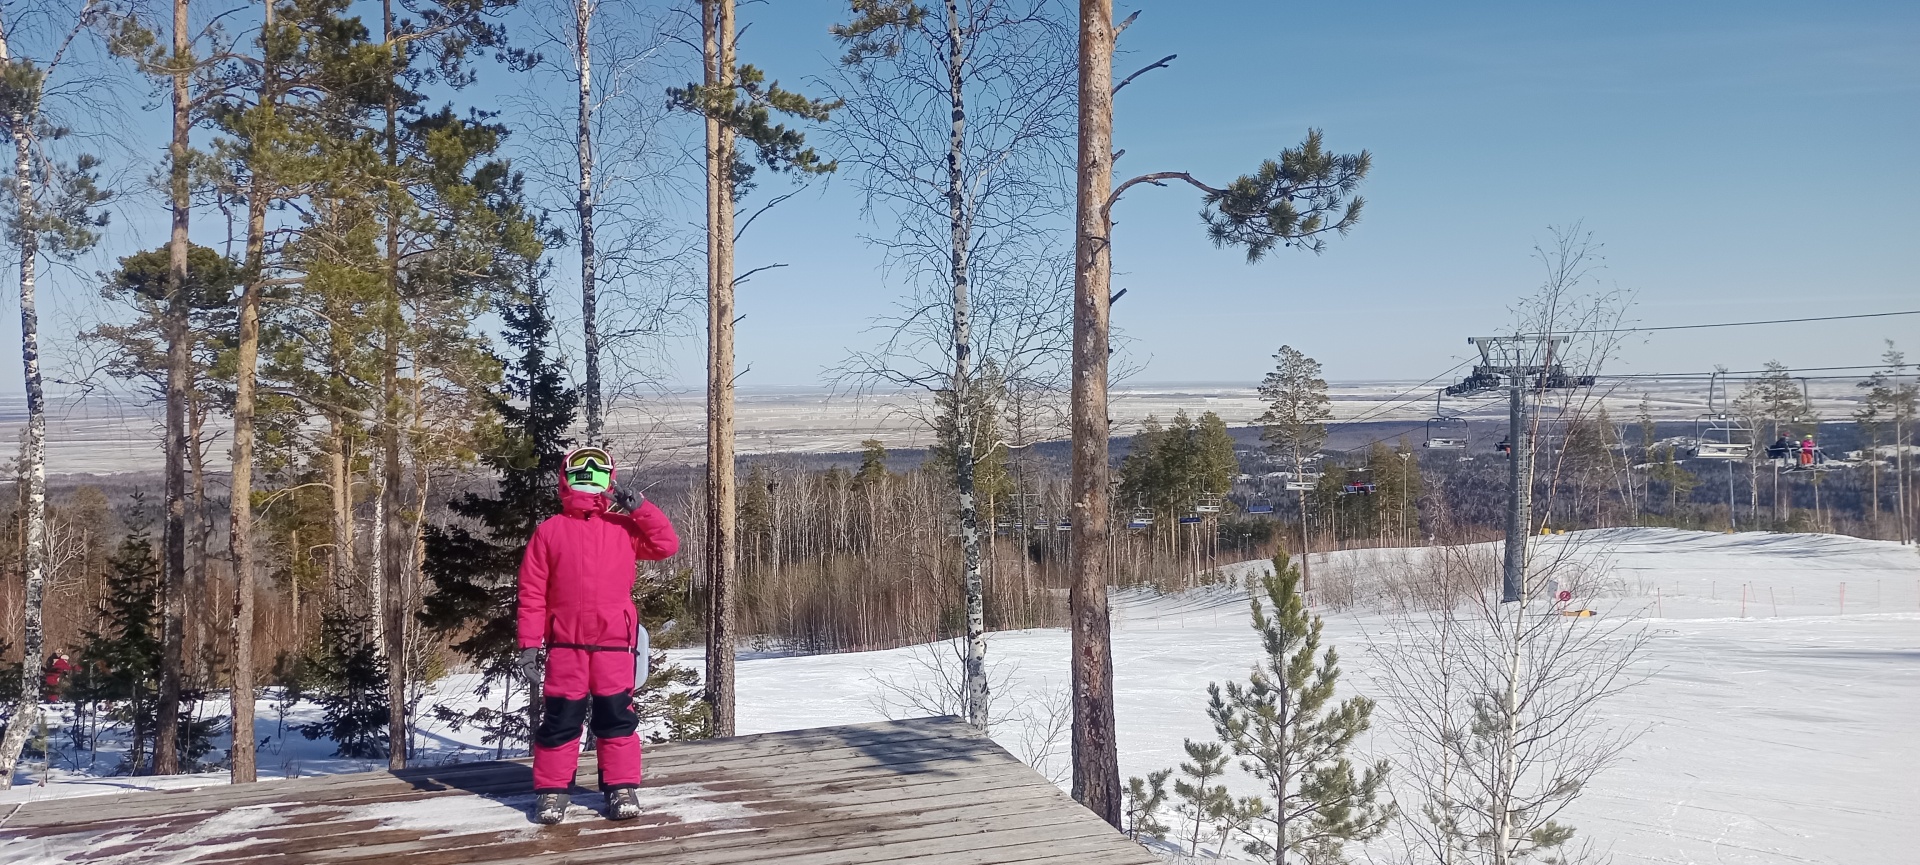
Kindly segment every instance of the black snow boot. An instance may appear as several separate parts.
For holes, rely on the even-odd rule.
[[[532,814],[533,820],[537,823],[548,825],[558,824],[564,820],[570,801],[566,793],[538,793],[536,797]]]
[[[605,816],[612,820],[626,820],[638,817],[641,812],[636,789],[628,787],[607,791]]]

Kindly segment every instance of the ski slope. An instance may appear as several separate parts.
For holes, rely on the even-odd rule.
[[[1824,535],[1714,534],[1661,529],[1620,529],[1578,533],[1543,540],[1600,552],[1610,566],[1615,587],[1604,611],[1649,631],[1643,683],[1605,706],[1610,721],[1643,732],[1614,768],[1599,777],[1565,819],[1621,863],[1814,863],[1904,865],[1920,860],[1920,745],[1914,735],[1920,711],[1920,551],[1895,544]],[[1247,623],[1245,595],[1234,588],[1214,588],[1167,596],[1128,591],[1114,595],[1114,653],[1121,766],[1128,777],[1179,763],[1183,738],[1212,739],[1203,708],[1207,683],[1243,677],[1260,650]],[[939,646],[838,655],[742,658],[738,668],[741,733],[856,723],[919,714],[904,692],[925,691],[929,664],[949,649]],[[1059,629],[994,633],[989,650],[997,683],[995,739],[1064,785],[1065,738],[1048,733],[1063,721],[1068,635]],[[115,760],[109,746],[93,767],[70,766],[47,772],[47,783],[0,794],[0,818],[9,802],[143,787],[221,783],[220,773],[162,779],[105,777]],[[1388,626],[1387,618],[1359,608],[1326,615],[1325,639],[1342,651],[1344,691],[1378,697],[1366,636]],[[259,760],[263,777],[363,770],[379,766],[326,757],[330,744],[293,737],[272,740]],[[1421,556],[1420,550],[1368,550],[1314,555],[1315,579],[1358,578]],[[472,734],[427,724],[422,732],[423,761],[489,759]],[[1366,754],[1393,757],[1398,746],[1391,725],[1378,721],[1360,746]],[[437,701],[470,704],[471,676],[451,676],[435,685]],[[262,735],[275,732],[271,704],[261,703]],[[1227,569],[1235,577],[1266,568],[1255,561]],[[1387,859],[1392,849],[1384,840],[1368,852]],[[289,716],[296,723],[314,712],[304,704]],[[698,664],[698,655],[680,651],[677,660]]]
[[[1553,541],[1603,545],[1621,585],[1617,614],[1639,616],[1653,636],[1644,661],[1648,679],[1605,708],[1618,723],[1646,730],[1614,769],[1602,775],[1565,819],[1621,863],[1909,865],[1920,860],[1920,605],[1920,553],[1911,547],[1826,535],[1710,534],[1658,528],[1576,533]],[[1116,595],[1113,644],[1122,777],[1178,765],[1183,738],[1213,739],[1203,708],[1207,683],[1242,677],[1259,652],[1240,592],[1209,590],[1176,596]],[[914,676],[925,653],[897,650],[849,655],[767,659],[740,664],[743,733],[876,719],[875,682]],[[1029,705],[1056,696],[1066,681],[1067,635],[1050,630],[993,634],[989,650],[995,664],[1014,667],[1014,701]],[[1345,688],[1373,695],[1365,633],[1386,624],[1377,614],[1328,614],[1324,639],[1342,650]],[[1352,551],[1314,557],[1320,579],[1342,568],[1362,571],[1403,551]],[[1363,749],[1392,758],[1395,737],[1378,722]],[[1023,729],[996,729],[995,738],[1023,757]],[[1058,774],[1064,756],[1056,755],[1042,770]],[[1747,590],[1747,618],[1740,618],[1742,587]]]

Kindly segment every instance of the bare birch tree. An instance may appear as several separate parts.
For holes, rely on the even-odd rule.
[[[43,602],[49,568],[45,462],[46,405],[41,372],[37,301],[38,263],[43,255],[70,259],[98,241],[94,229],[104,224],[104,216],[94,216],[93,207],[105,199],[93,180],[94,159],[82,156],[69,167],[51,158],[46,147],[66,134],[43,113],[49,79],[59,71],[73,42],[91,22],[97,8],[93,0],[86,0],[52,35],[46,54],[32,57],[20,44],[20,17],[0,4],[0,120],[13,147],[12,178],[7,190],[14,206],[4,217],[10,249],[18,258],[23,372],[28,414],[20,473],[25,482],[23,556],[25,603],[21,691],[0,741],[0,790],[10,789],[21,749],[38,723],[43,669]]]
[[[1065,294],[1047,280],[1047,260],[1058,254],[1047,223],[1067,210],[1065,175],[1073,76],[1062,6],[1052,0],[948,0],[938,5],[901,0],[851,0],[852,20],[832,29],[846,50],[834,90],[847,105],[836,131],[843,159],[856,167],[868,217],[894,228],[889,236],[868,238],[886,252],[888,269],[913,289],[896,319],[880,323],[889,337],[880,349],[855,356],[847,371],[858,381],[933,390],[952,411],[935,414],[952,425],[954,484],[961,548],[967,637],[964,714],[975,726],[987,727],[990,704],[976,463],[993,455],[975,453],[982,420],[975,410],[978,369],[984,364],[1025,379],[1064,353],[1064,316],[1005,316],[1006,311],[1050,307],[1030,297]],[[975,317],[985,311],[991,328],[982,333]]]
[[[1384,705],[1405,738],[1399,764],[1405,802],[1404,835],[1414,859],[1457,865],[1461,863],[1569,862],[1591,852],[1591,846],[1574,843],[1575,830],[1560,820],[1563,813],[1633,740],[1637,730],[1608,720],[1597,709],[1641,679],[1638,662],[1648,636],[1629,611],[1615,605],[1598,616],[1562,616],[1556,598],[1563,591],[1577,608],[1602,605],[1620,589],[1605,571],[1605,548],[1558,536],[1531,557],[1521,603],[1501,603],[1499,553],[1487,546],[1429,548],[1423,564],[1424,601],[1393,612],[1388,629],[1370,636],[1378,683],[1389,698]]]
[[[689,181],[679,165],[682,144],[667,126],[672,108],[657,97],[668,73],[673,37],[664,20],[644,5],[587,0],[544,0],[528,4],[532,42],[546,54],[517,102],[526,120],[524,137],[530,142],[522,161],[558,210],[561,197],[574,216],[574,241],[579,255],[582,387],[587,441],[605,444],[607,418],[621,398],[659,378],[662,340],[682,333],[687,307],[698,300],[690,288],[695,278],[684,262],[693,245],[670,217],[669,205]],[[576,94],[571,106],[560,106],[549,98],[558,82]]]

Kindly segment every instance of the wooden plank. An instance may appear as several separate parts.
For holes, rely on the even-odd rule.
[[[671,784],[700,784],[717,793],[801,784],[847,784],[894,775],[934,775],[938,777],[959,777],[987,769],[1026,770],[1013,756],[978,758],[955,748],[926,748],[887,756],[843,756],[804,771],[778,765],[731,771],[648,771],[647,786],[667,786]],[[417,788],[397,783],[306,791],[297,796],[281,796],[274,802],[241,807],[322,805],[331,806],[356,806],[459,794],[498,796],[531,792],[533,779],[524,774],[483,783],[468,783],[460,788]],[[138,807],[124,806],[102,814],[95,811],[70,811],[34,821],[20,821],[15,829],[53,829],[59,827],[133,825],[147,821],[176,821],[196,814],[203,818],[231,809],[216,802],[192,811],[181,811],[157,798]]]
[[[211,784],[182,790],[138,791],[84,797],[86,814],[112,814],[123,804],[143,805],[160,798],[168,803],[163,807],[183,811],[197,808],[222,809],[291,800],[315,792],[395,783],[442,782],[506,771],[529,773],[530,758],[519,758],[507,761],[488,761],[387,772],[348,773],[239,785]],[[736,753],[773,757],[819,751],[876,747],[895,742],[953,738],[987,741],[965,722],[949,718],[925,718],[818,729],[764,733],[727,739],[666,743],[644,747],[646,762],[665,768],[687,761],[702,762],[733,757]],[[59,822],[72,815],[75,798],[26,803],[5,825],[34,825],[40,820]],[[584,753],[579,777],[591,779],[597,764]]]
[[[537,838],[476,848],[445,856],[401,850],[354,851],[352,858],[318,857],[309,862],[402,861],[424,865],[494,865],[499,862],[541,865],[618,865],[640,859],[688,865],[775,862],[784,864],[800,854],[889,845],[919,839],[950,838],[978,834],[990,825],[1005,830],[1026,826],[1052,827],[1052,835],[1081,831],[1118,835],[1081,808],[1080,813],[1026,803],[1010,803],[996,814],[961,820],[944,814],[928,813],[913,817],[895,816],[830,824],[812,823],[689,837],[658,829],[614,830],[592,833],[591,837],[544,832]],[[265,862],[300,862],[299,856],[281,860],[249,860]],[[570,828],[577,824],[564,824],[556,829]]]
[[[654,843],[698,836],[700,849],[718,849],[745,845],[758,848],[777,842],[844,832],[852,833],[926,825],[944,825],[960,819],[980,819],[1044,811],[1049,803],[1043,795],[1029,794],[982,802],[981,790],[959,790],[907,798],[897,795],[880,796],[864,804],[851,804],[827,810],[792,810],[739,820],[721,820],[703,823],[643,823],[611,823],[592,817],[541,830],[530,836],[504,840],[495,835],[479,841],[468,837],[384,840],[378,843],[367,837],[351,839],[351,846],[332,844],[323,849],[299,847],[274,848],[274,858],[264,858],[254,851],[234,860],[255,863],[278,861],[328,863],[373,862],[400,859],[421,865],[436,863],[514,862],[529,860],[541,853],[564,852],[574,855],[586,850],[615,847],[615,862],[637,850],[653,855]]]
[[[1156,861],[974,729],[955,719],[924,719],[647,747],[647,788],[676,787],[674,806],[619,824],[588,815],[551,828],[520,822],[531,781],[525,759],[254,785],[37,803],[0,837],[43,838],[80,862],[132,855],[147,861],[231,863],[363,863],[403,861],[420,865],[624,865],[637,860],[706,865],[857,865],[898,861],[922,865],[1062,865],[1150,865]],[[578,779],[591,785],[597,767],[588,755]]]
[[[524,761],[486,763],[483,771],[457,766],[458,771],[442,774],[424,770],[409,770],[407,776],[384,772],[364,773],[360,784],[307,784],[301,780],[264,785],[220,788],[192,798],[150,793],[96,806],[97,797],[87,797],[85,810],[51,807],[71,799],[32,803],[40,807],[21,810],[7,825],[11,827],[54,826],[198,811],[207,813],[257,805],[319,801],[362,802],[409,796],[424,789],[487,794],[531,789],[531,772]],[[981,765],[1018,760],[996,748],[986,749],[979,743],[913,739],[813,751],[807,763],[822,772],[957,759]],[[793,756],[752,756],[726,762],[710,762],[691,752],[671,761],[647,759],[646,779],[649,784],[694,783],[701,775],[740,781],[791,774],[794,770]],[[585,754],[575,780],[584,787],[594,784],[598,763]]]
[[[953,808],[980,801],[984,793],[1001,792],[1005,801],[1018,801],[1025,808],[1046,804],[1047,789],[1018,787],[1019,775],[1012,773],[970,779],[968,784],[938,781],[835,793],[807,791],[757,801],[734,803],[760,812],[752,816],[716,818],[711,829],[702,829],[709,821],[689,821],[668,810],[644,815],[635,821],[612,823],[591,815],[566,824],[577,834],[592,835],[662,827],[663,836],[736,829],[748,826],[786,825],[838,819],[878,819],[890,814],[913,816],[924,813],[944,819]],[[396,835],[377,824],[348,826],[337,820],[327,824],[269,828],[250,833],[250,837],[275,843],[270,847],[277,853],[318,855],[330,847],[352,846],[350,855],[324,857],[330,860],[348,860],[434,848],[470,845],[499,837],[502,829],[460,835],[417,829],[412,836]],[[530,821],[505,831],[533,830]],[[392,843],[402,847],[375,850],[372,845]],[[608,838],[608,843],[631,840]],[[248,849],[247,857],[260,852]]]

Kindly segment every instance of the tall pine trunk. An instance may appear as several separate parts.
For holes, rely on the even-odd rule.
[[[1073,797],[1115,827],[1121,826],[1122,806],[1115,728],[1111,639],[1106,573],[1109,532],[1109,426],[1107,402],[1110,295],[1110,228],[1106,214],[1112,181],[1112,61],[1115,36],[1111,0],[1081,0],[1079,21],[1078,126],[1075,298],[1071,395],[1072,501],[1069,608],[1071,635]]]
[[[381,592],[379,615],[383,625],[383,651],[387,666],[389,711],[388,740],[390,771],[406,767],[406,664],[405,649],[406,609],[403,574],[408,546],[402,511],[401,488],[403,477],[401,465],[399,367],[403,323],[400,296],[399,202],[398,169],[397,75],[404,66],[405,47],[398,41],[391,0],[383,0],[383,39],[388,54],[385,147],[389,176],[386,222],[387,289],[383,347],[381,437],[382,461],[378,525]]]
[[[259,333],[258,312],[265,267],[265,220],[269,194],[259,164],[255,164],[249,190],[246,237],[246,279],[239,302],[232,443],[230,457],[229,553],[234,573],[235,592],[231,624],[233,729],[230,776],[233,783],[248,783],[257,779],[254,739],[254,689],[253,648],[255,575],[251,539],[251,470],[253,466],[255,392]],[[268,64],[260,108],[273,111],[273,67]],[[272,29],[272,0],[267,0],[264,26]],[[297,567],[294,571],[296,623],[298,619]]]
[[[154,765],[155,774],[176,774],[179,770],[178,726],[184,661],[184,628],[187,599],[185,478],[188,446],[185,412],[190,375],[188,345],[188,268],[190,199],[188,158],[190,127],[188,0],[173,0],[172,127],[169,157],[171,219],[168,294],[166,317],[167,369],[166,373],[163,560],[163,654],[158,701]]]
[[[593,191],[594,155],[592,135],[592,63],[590,45],[592,19],[598,0],[578,0],[576,11],[576,64],[578,80],[577,139],[578,183],[576,206],[579,219],[584,360],[585,370],[583,393],[587,443],[598,445],[603,441],[603,409],[600,364],[601,343],[597,323],[597,256],[594,224],[596,203]]]
[[[984,729],[988,723],[989,686],[985,663],[984,595],[975,483],[973,443],[977,421],[972,403],[970,306],[968,260],[971,218],[966,209],[964,172],[965,140],[964,46],[957,0],[946,0],[951,126],[947,159],[952,305],[953,374],[950,386],[954,402],[956,487],[962,538],[966,624],[968,645],[965,660],[965,702],[969,722]]]
[[[716,736],[733,736],[736,728],[735,687],[736,548],[737,544],[733,385],[734,370],[733,197],[732,178],[734,132],[709,110],[706,114],[708,238],[708,285],[709,347],[707,393],[708,451],[707,458],[708,535],[707,560],[708,584],[707,697]],[[734,0],[702,0],[704,81],[708,95],[722,94],[731,101],[734,58]]]
[[[0,790],[10,789],[20,753],[39,720],[39,698],[42,692],[44,636],[42,619],[46,576],[45,456],[46,420],[39,360],[36,298],[37,234],[30,230],[18,231],[21,346],[28,413],[27,435],[20,472],[25,482],[25,534],[23,559],[25,586],[20,694],[0,742]],[[14,105],[7,119],[14,150],[16,215],[20,225],[32,225],[37,219],[32,169],[32,125],[37,119],[27,105]],[[11,62],[5,31],[0,31],[0,65]]]

